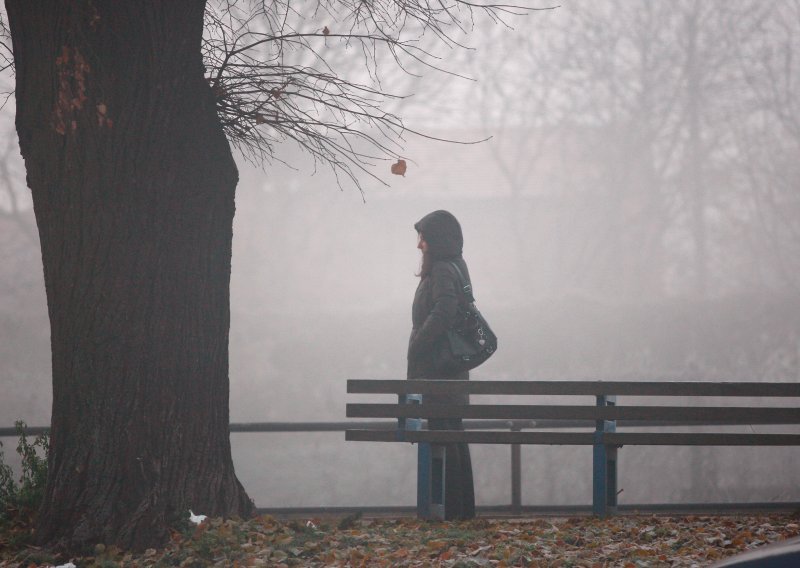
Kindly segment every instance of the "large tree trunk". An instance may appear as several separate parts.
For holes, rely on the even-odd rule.
[[[6,0],[17,75],[17,127],[39,230],[51,329],[53,380],[52,436],[48,481],[37,529],[40,542],[75,550],[100,542],[138,549],[163,543],[169,524],[193,511],[210,515],[249,515],[253,506],[233,471],[228,430],[229,414],[228,352],[230,263],[236,168],[216,114],[214,97],[205,79],[201,56],[204,0],[131,2]]]

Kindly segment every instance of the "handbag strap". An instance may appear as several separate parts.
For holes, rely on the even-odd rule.
[[[449,264],[451,264],[455,269],[459,279],[459,283],[466,299],[468,304],[473,304],[475,301],[472,291],[471,283],[466,280],[463,273],[455,261],[450,261]]]

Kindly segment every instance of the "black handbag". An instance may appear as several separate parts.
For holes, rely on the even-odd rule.
[[[435,357],[434,364],[437,371],[443,374],[455,374],[473,369],[487,360],[497,350],[497,338],[485,319],[476,307],[471,285],[464,277],[462,272],[456,263],[451,262],[458,275],[460,287],[463,293],[463,301],[459,302],[458,312],[456,320],[452,327],[447,330]]]

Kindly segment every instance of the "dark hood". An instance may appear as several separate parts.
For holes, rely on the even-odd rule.
[[[427,215],[415,224],[414,228],[421,234],[428,245],[429,252],[434,259],[445,259],[461,256],[463,247],[463,238],[460,224],[452,214],[444,210],[437,210]]]

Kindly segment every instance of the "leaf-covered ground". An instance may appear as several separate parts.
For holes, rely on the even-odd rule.
[[[773,514],[737,516],[624,516],[603,520],[588,517],[519,519],[508,520],[478,519],[466,522],[426,522],[413,519],[311,519],[283,521],[264,515],[249,521],[211,520],[173,535],[170,544],[163,550],[151,549],[136,555],[99,545],[91,558],[59,558],[32,547],[0,552],[0,567],[22,567],[62,565],[71,562],[78,567],[110,567],[213,566],[217,567],[274,566],[431,566],[454,567],[486,566],[597,567],[680,567],[707,566],[722,558],[769,543],[800,535],[800,521],[796,515]]]

